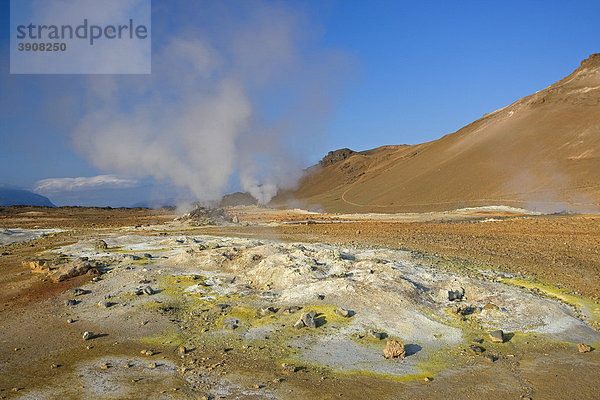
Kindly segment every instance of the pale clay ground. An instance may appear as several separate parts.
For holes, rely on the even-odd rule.
[[[104,275],[101,282],[88,284],[92,290],[76,307],[77,317],[82,320],[125,319],[132,304],[161,299],[160,293],[150,297],[128,298],[125,306],[120,299],[140,287],[139,280],[153,281],[157,276],[194,274],[206,277],[205,285],[190,285],[185,291],[200,296],[205,291],[211,296],[254,292],[265,298],[264,304],[282,307],[315,303],[318,295],[324,296],[324,303],[346,308],[355,312],[349,324],[334,330],[324,328],[322,334],[295,342],[302,350],[298,355],[303,362],[326,365],[337,369],[364,370],[396,375],[415,373],[416,364],[424,361],[440,346],[455,346],[463,341],[461,328],[442,323],[451,318],[444,310],[450,303],[443,290],[465,290],[464,302],[476,308],[495,303],[499,310],[484,310],[476,315],[482,326],[506,331],[535,332],[547,335],[550,339],[578,343],[594,343],[600,341],[600,334],[576,317],[572,308],[559,302],[540,297],[515,287],[488,280],[480,280],[415,265],[410,252],[397,250],[360,250],[319,244],[291,243],[235,238],[220,238],[204,236],[184,236],[168,237],[112,234],[102,237],[110,248],[105,251],[94,250],[92,242],[82,242],[53,250],[72,257],[84,256],[97,260],[110,260],[113,269]],[[385,332],[415,346],[416,353],[401,363],[383,360],[379,350],[363,346],[350,339],[352,334],[364,333],[369,329]],[[89,383],[86,387],[95,393],[116,394],[116,387],[91,374],[86,374]],[[268,325],[249,329],[245,335],[249,340],[266,336],[276,327]],[[152,254],[152,260],[146,265],[131,265],[132,256],[146,253]],[[167,375],[176,373],[171,363],[151,374]],[[100,309],[96,303],[106,298],[117,304],[107,309]],[[24,394],[23,398],[37,398],[43,391]],[[117,364],[125,361],[116,359],[111,362]]]
[[[446,295],[448,290],[465,290],[462,302],[478,309],[493,303],[499,308],[480,311],[472,316],[484,327],[512,332],[536,333],[553,340],[574,343],[598,343],[600,334],[587,325],[572,307],[495,280],[508,275],[489,272],[477,277],[464,276],[418,265],[411,252],[399,250],[342,248],[323,244],[291,243],[254,239],[172,235],[162,236],[111,233],[100,237],[110,246],[107,250],[95,250],[93,241],[82,242],[52,250],[73,257],[88,257],[93,260],[108,261],[111,266],[99,282],[91,282],[82,288],[90,290],[68,314],[74,316],[82,327],[86,321],[119,325],[119,321],[136,321],[130,332],[122,328],[134,340],[144,333],[134,329],[147,315],[133,313],[144,302],[166,300],[166,294],[160,293],[150,296],[131,296],[145,279],[157,289],[156,279],[162,276],[199,275],[205,278],[202,285],[191,284],[183,291],[187,295],[210,299],[227,295],[258,296],[262,307],[272,305],[279,308],[297,305],[326,304],[352,310],[354,314],[345,325],[316,328],[320,333],[289,341],[299,349],[297,362],[324,366],[347,371],[369,371],[391,375],[414,374],[439,348],[456,346],[464,342],[463,332],[446,309],[451,304]],[[85,393],[94,398],[127,397],[130,386],[117,384],[130,378],[132,371],[144,377],[146,386],[158,380],[169,387],[177,374],[176,365],[166,360],[156,369],[146,368],[147,360],[122,358],[115,356],[80,363],[72,374],[85,377],[83,387],[77,388],[79,396]],[[380,348],[361,344],[352,339],[352,335],[365,334],[369,329],[384,332],[403,341],[412,355],[401,361],[383,360]],[[213,378],[218,381],[212,392],[218,395],[275,398],[270,390],[249,393],[232,378]],[[57,384],[28,390],[20,395],[22,399],[53,398],[61,393],[67,396],[72,389]],[[244,338],[250,340],[263,339],[277,330],[275,325],[267,324],[242,330]],[[133,259],[144,254],[153,255],[145,265],[136,265]],[[97,371],[97,364],[107,361],[115,367],[101,373]],[[48,232],[23,232],[9,234],[32,238]],[[115,302],[110,308],[100,308],[97,303],[103,300]],[[131,363],[132,369],[119,368],[123,363]],[[171,397],[157,392],[155,398]]]

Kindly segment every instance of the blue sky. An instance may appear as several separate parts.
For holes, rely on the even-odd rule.
[[[160,53],[164,36],[211,36],[211,45],[218,51],[221,25],[236,28],[239,21],[245,21],[253,6],[268,11],[255,18],[265,25],[264,15],[278,19],[281,8],[294,31],[292,42],[296,58],[282,62],[283,70],[296,72],[279,76],[273,71],[263,80],[243,77],[253,119],[258,115],[262,121],[257,126],[275,136],[264,135],[264,140],[273,140],[280,128],[287,130],[278,149],[293,147],[298,165],[306,166],[315,162],[330,150],[343,147],[362,150],[388,144],[412,144],[433,140],[455,131],[487,113],[543,88],[569,74],[590,54],[600,51],[600,1],[462,1],[458,2],[432,1],[417,2],[387,1],[220,2],[205,2],[153,0],[153,56]],[[40,179],[91,177],[99,175],[134,176],[147,187],[148,182],[161,181],[171,188],[173,183],[154,170],[113,169],[107,161],[95,159],[74,142],[74,129],[90,112],[86,107],[89,97],[80,94],[89,84],[85,76],[53,75],[9,75],[9,2],[0,2],[0,24],[4,27],[0,37],[0,183],[32,189]],[[269,168],[267,161],[279,157],[274,150],[264,154],[257,150],[254,158],[260,159],[259,168]],[[239,166],[234,161],[226,190],[238,189]],[[223,76],[247,65],[239,61],[231,61],[231,68],[216,71]],[[118,77],[120,84],[135,83],[137,78]],[[287,63],[301,64],[300,73]],[[121,109],[118,116],[127,118],[127,109]],[[279,63],[266,55],[261,61]],[[68,201],[78,202],[71,192]],[[321,99],[320,89],[327,94]],[[238,157],[234,153],[222,157]],[[199,90],[205,86],[197,82]]]

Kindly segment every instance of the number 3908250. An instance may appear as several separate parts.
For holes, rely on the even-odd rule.
[[[55,51],[55,52],[60,51],[66,51],[66,43],[37,43],[20,42],[18,45],[18,51],[46,51],[50,52]]]

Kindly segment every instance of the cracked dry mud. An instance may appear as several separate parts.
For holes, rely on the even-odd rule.
[[[530,277],[499,269],[478,268],[477,262],[466,268],[447,259],[415,251],[347,242],[333,245],[317,240],[278,240],[255,234],[258,226],[272,233],[273,223],[249,227],[254,237],[243,237],[218,228],[198,229],[174,222],[158,225],[67,230],[5,247],[2,307],[0,396],[8,398],[224,398],[228,399],[381,398],[528,398],[552,398],[558,387],[571,398],[589,398],[595,393],[600,361],[598,357],[600,306],[588,298],[565,292],[561,302],[548,288]],[[20,266],[20,260],[29,257],[52,257],[60,255],[72,259],[83,256],[101,265],[99,279],[84,276],[57,283],[45,282]],[[384,359],[383,351],[389,340],[404,344],[405,357]],[[502,329],[504,343],[493,342],[488,332]],[[307,313],[312,313],[315,324],[294,325]],[[588,343],[595,351],[579,354],[576,343]],[[97,239],[105,240],[106,248],[97,248]],[[94,332],[88,340],[81,338],[85,331]]]

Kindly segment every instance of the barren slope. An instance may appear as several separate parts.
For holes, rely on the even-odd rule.
[[[348,154],[344,157],[330,157],[329,161],[310,169],[297,190],[278,197],[275,201],[281,203],[293,198],[330,211],[361,212],[389,212],[445,210],[463,207],[502,204],[548,211],[558,211],[566,209],[595,210],[600,202],[600,54],[594,54],[569,76],[543,90],[487,115],[454,133],[431,142],[410,146],[386,146],[364,152]]]

